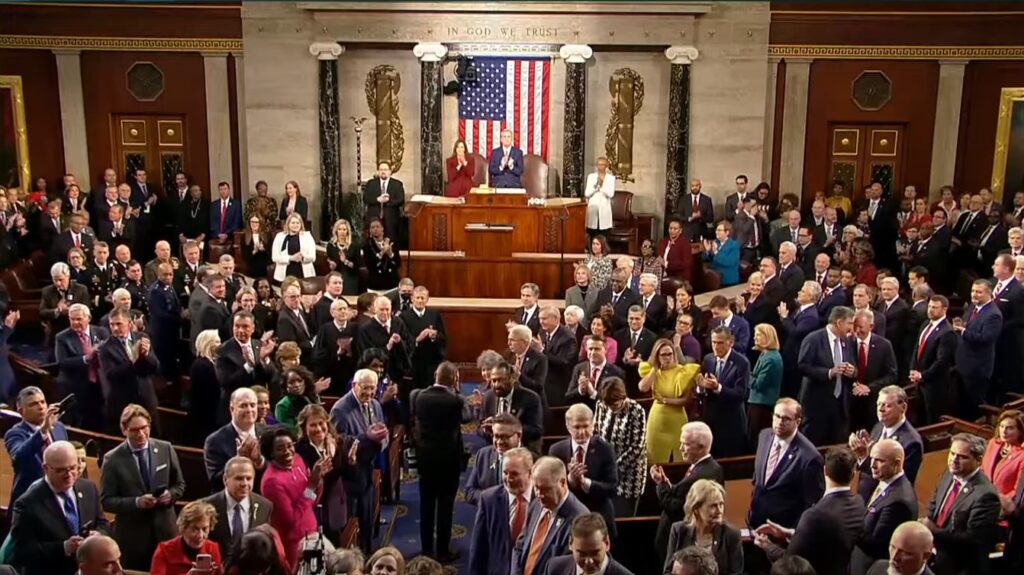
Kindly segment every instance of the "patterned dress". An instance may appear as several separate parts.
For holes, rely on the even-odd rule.
[[[602,401],[597,402],[595,417],[595,434],[609,442],[615,449],[619,479],[617,494],[626,499],[636,500],[643,494],[646,481],[647,457],[645,442],[646,414],[642,406],[632,399],[627,399],[622,409],[618,413],[614,412]]]

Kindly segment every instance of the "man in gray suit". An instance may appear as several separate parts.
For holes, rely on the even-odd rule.
[[[213,506],[219,519],[209,535],[210,539],[218,544],[224,558],[234,552],[244,533],[255,527],[268,523],[273,509],[273,502],[252,491],[257,471],[248,457],[237,456],[229,459],[225,467],[223,477],[224,489],[203,499]]]
[[[555,457],[546,456],[538,459],[533,468],[532,475],[535,495],[529,506],[524,529],[516,541],[512,552],[511,571],[513,575],[543,575],[548,562],[553,558],[567,553],[572,524],[575,518],[588,512],[587,508],[569,491],[567,471],[563,462]]]
[[[151,416],[141,405],[130,404],[121,412],[120,427],[127,440],[106,454],[102,465],[101,500],[105,512],[116,514],[114,537],[124,551],[124,564],[127,569],[147,570],[158,543],[172,538],[178,534],[174,504],[184,494],[185,484],[177,456],[170,443],[150,438]]]

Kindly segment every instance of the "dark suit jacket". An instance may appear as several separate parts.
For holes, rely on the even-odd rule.
[[[400,237],[402,210],[406,200],[403,182],[392,177],[388,179],[386,192],[389,198],[383,205],[377,201],[382,192],[381,187],[381,181],[377,176],[367,181],[363,188],[363,200],[366,211],[363,221],[368,222],[375,218],[383,218],[385,233],[397,247],[401,245]]]
[[[697,395],[702,398],[704,409],[702,419],[711,427],[714,437],[711,451],[714,458],[735,457],[747,453],[748,440],[746,436],[747,423],[746,414],[746,400],[749,389],[751,368],[748,359],[736,350],[732,350],[727,356],[718,382],[721,386],[718,392],[708,392],[701,387]],[[701,368],[703,373],[715,375],[717,367],[717,358],[712,352],[704,357]]]
[[[1023,378],[1019,362],[1024,352],[1024,287],[1013,277],[994,300],[998,306],[1003,318],[1000,337],[996,349],[996,357],[995,376],[1002,379],[1001,390],[1019,389]]]
[[[898,362],[905,367],[904,359],[906,356],[904,350],[904,343],[906,339],[911,316],[911,310],[906,301],[897,297],[889,307],[885,308],[885,301],[881,302],[881,311],[885,319],[885,331],[883,335],[892,345],[896,353]]]
[[[44,438],[40,431],[34,429],[26,422],[22,420],[9,429],[3,438],[5,447],[10,457],[14,471],[14,476],[10,501],[6,504],[10,508],[18,499],[34,482],[44,477],[42,455],[44,448]],[[51,436],[54,441],[67,440],[68,436],[64,424],[58,421],[55,425]]]
[[[634,305],[642,305],[638,294],[630,289],[625,288],[613,305],[614,314],[613,319],[613,329],[617,330],[626,326],[626,320],[629,308]],[[607,304],[612,304],[614,297],[612,287],[609,285],[598,292],[593,308],[588,311],[587,317],[593,317],[599,314],[601,307]],[[620,348],[620,356],[622,351],[625,348]]]
[[[614,337],[617,343],[618,349],[618,354],[617,362],[623,369],[629,379],[639,381],[638,370],[637,365],[627,365],[625,362],[625,350],[632,348],[632,331],[627,327],[615,332]],[[657,339],[657,334],[644,327],[639,333],[634,351],[636,351],[641,361],[647,361],[650,357],[654,344]]]
[[[571,384],[569,380],[571,373],[577,362],[578,350],[574,336],[562,325],[558,325],[549,339],[547,333],[542,331],[540,337],[544,347],[543,354],[546,359],[547,367],[544,386],[549,404],[561,405]]]
[[[864,575],[876,560],[889,558],[889,545],[892,534],[899,525],[905,522],[914,521],[918,518],[918,505],[917,496],[912,482],[905,475],[889,484],[872,502],[869,495],[865,503],[870,502],[863,520],[863,531],[851,558],[851,572],[856,575]],[[865,477],[862,470],[861,478]]]
[[[742,575],[744,566],[743,553],[740,531],[727,523],[723,523],[714,528],[711,550],[717,563],[719,575]],[[684,521],[679,521],[672,524],[669,536],[663,575],[671,575],[674,562],[672,556],[677,552],[696,544],[696,531],[694,527]]]
[[[928,328],[930,321],[922,325],[915,341],[911,357],[911,369],[921,372],[920,386],[926,406],[926,421],[930,423],[938,420],[939,416],[944,414],[947,407],[946,401],[951,384],[950,372],[954,364],[959,342],[958,336],[952,329],[948,320],[944,320],[929,333],[923,349],[918,354],[920,338]]]
[[[576,575],[577,571],[577,567],[574,557],[570,554],[553,558],[548,563],[544,575]],[[608,564],[603,572],[603,575],[634,575],[629,570],[609,556],[608,559]]]
[[[651,298],[645,310],[645,327],[656,332],[662,324],[667,314],[667,302],[665,296],[658,294],[654,294]],[[643,307],[643,296],[640,296],[640,300],[639,304]]]
[[[228,513],[227,497],[226,493],[223,489],[201,500],[213,506],[217,513],[218,521],[209,534],[209,539],[217,543],[224,557],[229,556],[233,550],[231,531],[231,518]],[[249,510],[249,529],[269,523],[273,508],[273,502],[258,494],[251,492]]]
[[[96,230],[98,239],[107,243],[112,259],[117,246],[126,245],[135,253],[135,242],[137,235],[135,220],[131,219],[123,219],[121,233],[115,236],[113,223],[108,219],[104,219],[99,222]]]
[[[242,209],[240,200],[229,198],[228,208],[225,214],[223,233],[228,234],[228,241],[231,241],[234,233],[243,229],[242,222]],[[209,206],[209,228],[211,236],[215,239],[221,232],[221,217],[222,201],[219,196],[212,199]]]
[[[819,575],[848,575],[851,553],[864,528],[865,504],[852,490],[829,493],[802,515],[789,542],[786,553],[803,557],[809,561]],[[765,551],[773,561],[782,555],[781,548],[772,546]]]
[[[78,385],[84,385],[88,383],[89,365],[85,360],[85,354],[78,333],[73,331],[69,328],[58,333],[55,338],[55,357],[59,367],[57,382],[60,389],[65,393],[69,392]],[[90,326],[88,336],[94,349],[102,342],[110,337],[109,330],[96,326]],[[94,355],[92,362],[98,361]]]
[[[804,409],[804,421],[801,430],[814,445],[825,445],[841,443],[846,436],[849,414],[849,398],[853,379],[840,375],[841,386],[839,399],[834,397],[835,378],[829,378],[829,370],[834,366],[833,353],[826,330],[831,329],[827,327],[811,333],[802,342],[798,358],[798,367],[802,377],[801,387],[798,400]],[[847,338],[840,338],[843,361],[856,365],[857,357],[852,342]]]
[[[819,325],[823,328],[827,323],[828,317],[834,307],[846,305],[847,295],[845,289],[842,285],[838,285],[827,295],[823,295],[817,306],[819,314]]]
[[[95,484],[85,479],[78,479],[72,488],[77,497],[76,505],[79,518],[79,528],[73,532],[66,521],[63,510],[58,504],[57,496],[44,480],[35,481],[14,505],[11,533],[11,563],[21,569],[22,575],[73,575],[77,570],[77,561],[64,553],[63,543],[72,536],[78,535],[82,526],[93,523],[97,531],[106,532],[109,524],[102,513],[98,491]]]
[[[67,261],[68,252],[75,246],[71,230],[69,229],[58,234],[50,247],[50,257],[51,261]],[[80,232],[80,247],[86,255],[86,262],[92,261],[92,252],[95,241],[95,237]]]
[[[955,357],[958,372],[966,380],[988,382],[992,375],[995,357],[995,350],[1002,326],[1002,315],[997,305],[991,302],[982,307],[974,319],[970,319],[976,307],[973,303],[964,310],[965,328],[960,335]],[[984,392],[981,396],[973,399],[984,400]],[[973,386],[967,386],[969,390]]]
[[[751,328],[762,323],[767,323],[778,329],[779,324],[778,303],[770,301],[767,297],[761,296],[752,301],[747,300],[747,306],[742,314],[734,314],[734,317],[742,318],[746,324],[747,336],[747,340],[743,344],[742,353],[749,353],[751,345]],[[710,347],[710,332],[705,343]],[[736,331],[741,331],[743,327],[737,326],[733,328]]]
[[[770,240],[771,254],[777,256],[779,251],[780,246],[783,242],[790,241],[796,245],[797,240],[792,237],[788,223],[770,233]],[[799,227],[797,230],[797,236],[799,233]]]
[[[123,562],[131,568],[145,569],[152,557],[158,543],[173,538],[178,532],[173,502],[181,499],[185,490],[185,483],[177,455],[169,442],[149,438],[150,477],[147,488],[132,450],[126,441],[104,454],[102,469],[101,498],[104,511],[115,515],[114,536],[122,548]],[[158,493],[168,489],[173,500],[170,506],[159,506],[146,510],[137,507],[136,499],[142,495]]]
[[[490,155],[488,168],[489,172],[489,186],[496,188],[518,188],[522,187],[521,177],[524,169],[524,156],[521,149],[513,145],[509,151],[509,157],[512,162],[512,167],[502,168],[502,162],[504,154],[503,148],[500,146],[492,150]]]
[[[478,504],[484,492],[489,488],[501,485],[503,481],[498,463],[498,453],[491,444],[482,448],[476,452],[473,466],[469,471],[464,490],[466,503]]]
[[[777,307],[780,302],[787,301],[787,288],[777,273],[775,276],[766,280],[763,286],[762,296],[770,303],[770,307]]]
[[[499,485],[488,489],[479,494],[479,503],[470,542],[469,573],[476,575],[508,575],[512,558],[512,549],[515,542],[511,540],[511,536],[509,508],[510,504],[508,492],[504,487]]]
[[[461,427],[464,402],[462,397],[450,389],[436,385],[432,385],[420,391],[415,398],[416,440],[417,461],[422,463],[421,473],[440,474],[447,472],[457,476],[463,467],[463,442]]]
[[[798,374],[797,365],[801,343],[807,335],[820,328],[819,319],[819,309],[813,305],[803,310],[792,309],[785,319],[781,321],[781,335],[783,339],[781,354],[786,373],[794,377]]]
[[[547,355],[535,349],[531,346],[524,354],[522,363],[518,379],[520,385],[537,393],[543,400],[549,395],[545,388],[548,378],[549,364]],[[516,360],[514,355],[510,358],[510,362],[514,364]]]
[[[785,452],[780,455],[779,461],[771,477],[765,480],[768,457],[773,444],[774,434],[771,429],[765,429],[760,433],[755,461],[754,486],[748,517],[748,525],[754,528],[764,524],[769,519],[785,527],[795,526],[803,512],[819,500],[824,491],[823,458],[811,442],[799,432],[794,435]]]
[[[511,392],[510,412],[519,419],[523,427],[523,443],[528,444],[540,441],[543,431],[543,416],[540,396],[532,390],[516,385]],[[499,399],[491,389],[484,394],[480,415],[480,421],[497,414],[498,410]],[[479,434],[489,440],[491,439],[490,434],[485,432],[481,426]]]
[[[914,485],[923,460],[923,441],[921,436],[909,421],[905,420],[895,431],[895,435],[890,438],[899,442],[904,451],[904,472],[909,482]],[[865,502],[869,501],[872,494],[877,485],[877,481],[872,478],[870,466],[870,456],[860,463],[860,477],[858,481],[858,493]],[[870,433],[871,441],[875,442],[880,440],[885,427],[880,422],[875,424]]]
[[[296,343],[302,351],[302,358],[309,362],[312,358],[312,339],[316,334],[315,327],[305,311],[300,311],[305,323],[300,322],[293,310],[282,308],[278,315],[275,337],[278,341],[283,342],[291,341]]]
[[[584,396],[580,394],[578,382],[579,378],[583,375],[589,378],[591,377],[591,365],[589,359],[576,364],[568,380],[568,388],[565,394],[565,403],[570,405],[577,403],[583,403],[594,409],[596,404],[597,395],[609,378],[616,377],[621,379],[625,379],[625,372],[619,367],[606,361],[604,366],[598,375],[598,379],[595,383],[595,397]]]
[[[41,292],[40,317],[48,321],[55,321],[63,327],[67,327],[68,323],[67,309],[59,315],[56,308],[63,296],[53,284],[43,287]],[[70,281],[67,289],[63,295],[69,306],[75,303],[81,303],[88,306],[90,302],[88,289],[80,283]]]
[[[567,552],[573,520],[580,515],[587,513],[588,509],[570,492],[565,500],[558,508],[550,525],[535,566],[534,573],[543,573],[549,560],[554,557],[562,555]],[[532,541],[543,511],[540,501],[535,497],[530,503],[525,525],[523,531],[513,547],[511,561],[511,575],[522,575],[529,553]]]
[[[209,299],[201,305],[199,312],[199,330],[202,331],[210,329],[220,330],[231,317],[231,310],[227,301],[223,300],[218,301],[213,299]]]
[[[415,354],[413,338],[402,321],[399,317],[394,317],[390,320],[388,329],[374,318],[359,325],[356,331],[356,353],[361,354],[367,349],[375,347],[385,349],[391,336],[395,334],[400,336],[401,343],[394,345],[388,353],[389,359],[387,367],[389,375],[392,381],[401,382],[411,369],[411,356]],[[432,376],[430,382],[434,382]]]
[[[388,447],[390,437],[386,437],[382,442],[373,441],[367,434],[368,426],[363,416],[360,404],[351,391],[334,404],[330,411],[331,422],[339,433],[357,438],[359,442],[356,465],[354,472],[345,477],[345,488],[348,493],[357,493],[372,492],[374,460]],[[379,402],[375,399],[370,401],[373,423],[385,421],[383,411]]]
[[[306,197],[300,195],[296,197],[293,213],[297,214],[302,218],[304,222],[308,221],[308,202]],[[287,212],[288,199],[285,197],[281,199],[278,215],[278,220],[283,223],[289,215]]]
[[[236,440],[240,437],[233,427],[229,422],[207,437],[203,447],[204,461],[209,482],[213,492],[223,489],[223,474],[227,461],[238,454]],[[257,469],[254,484],[254,490],[260,485],[263,469]],[[263,432],[264,426],[257,424],[254,431],[257,436]]]
[[[750,324],[741,316],[733,314],[729,322],[728,327],[735,337],[734,349],[740,353],[745,354],[749,351],[752,340]],[[723,324],[723,320],[716,318],[712,318],[708,323],[706,331],[707,335],[707,339],[705,343],[705,349],[710,349],[710,335],[713,330]],[[759,299],[764,300],[763,296]]]
[[[804,272],[799,263],[795,261],[783,269],[781,265],[779,267],[779,277],[778,277],[785,289],[784,301],[788,303],[794,301],[805,280]]]
[[[99,346],[97,354],[100,368],[100,378],[106,404],[108,418],[117,420],[125,406],[131,403],[137,403],[148,409],[153,416],[153,435],[158,434],[157,402],[154,388],[150,377],[158,371],[159,363],[152,349],[148,355],[139,354],[134,362],[130,359],[124,346],[120,340],[111,338]],[[132,347],[136,346],[143,334],[131,333]]]
[[[897,383],[897,367],[896,356],[891,343],[884,337],[872,334],[866,347],[867,357],[866,368],[863,373],[858,371],[857,380],[870,387],[872,392],[868,399],[873,411],[878,392],[881,388]],[[860,339],[854,338],[854,346],[859,359]]]
[[[704,479],[712,480],[724,486],[725,482],[723,469],[711,456],[691,466],[682,480],[669,486],[661,485],[656,485],[656,492],[661,508],[661,513],[655,537],[655,547],[661,558],[662,562],[666,561],[666,553],[671,529],[674,523],[683,520],[685,501],[691,487],[697,480]]]
[[[701,192],[697,201],[699,209],[699,215],[695,220],[689,221],[695,212],[693,208],[694,199],[692,193],[681,194],[677,201],[683,222],[683,235],[689,242],[698,241],[709,236],[708,226],[713,225],[716,221],[714,215],[714,207],[711,198]]]
[[[253,357],[256,364],[251,373],[245,369],[245,360],[241,344],[232,337],[220,345],[215,365],[217,374],[217,378],[221,388],[221,407],[219,413],[221,423],[227,423],[227,401],[235,390],[242,387],[250,387],[257,384],[266,385],[270,381],[274,367],[270,363],[260,361],[258,342],[253,339],[249,339],[253,350]]]
[[[522,306],[516,308],[513,313],[513,320],[518,324],[525,325],[530,328],[533,335],[536,336],[540,330],[539,316],[540,306],[534,306],[533,310],[526,322],[523,321],[524,313],[526,308]]]
[[[932,529],[937,554],[934,563],[936,574],[943,575],[957,573],[987,573],[989,564],[988,556],[997,541],[997,524],[1000,508],[998,493],[984,474],[979,469],[962,489],[953,504],[945,526]],[[936,523],[953,478],[952,474],[947,470],[943,474],[928,505],[927,517]]]
[[[970,218],[972,212],[966,211],[960,214],[952,229],[953,236],[959,238],[964,244],[973,239],[978,239],[988,226],[986,215],[982,212],[973,215],[973,219]],[[970,225],[966,223],[970,220]]]
[[[617,534],[614,521],[615,513],[612,501],[616,494],[616,488],[619,482],[615,450],[611,445],[601,437],[593,436],[589,442],[584,457],[584,462],[587,468],[585,476],[591,483],[589,491],[569,486],[572,492],[580,502],[592,511],[599,513],[603,516],[609,529],[609,535],[614,539]],[[576,446],[571,439],[565,439],[553,444],[549,454],[563,461],[567,469],[575,457]]]

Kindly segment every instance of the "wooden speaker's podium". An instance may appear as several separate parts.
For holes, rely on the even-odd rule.
[[[449,198],[437,196],[415,196],[409,201],[410,225],[410,249],[415,251],[458,252],[468,258],[512,258],[514,254],[557,254],[563,251],[574,253],[582,251],[584,245],[586,206],[585,202],[576,198],[548,198],[542,204],[531,202],[524,189],[473,188],[465,198]]]

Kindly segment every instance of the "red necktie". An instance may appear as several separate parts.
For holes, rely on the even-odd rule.
[[[516,496],[516,507],[511,525],[511,539],[513,543],[519,538],[525,524],[527,503],[522,494]]]
[[[220,218],[220,233],[225,233],[225,224],[226,220],[227,204],[222,201],[222,206]]]
[[[95,358],[88,360],[88,382],[95,383],[99,381],[98,372]],[[79,332],[79,337],[83,351],[83,355],[88,356],[92,350],[90,338],[83,332]]]
[[[945,501],[936,520],[936,526],[940,528],[944,527],[947,521],[952,508],[961,489],[961,483],[954,478],[952,484]]]
[[[917,358],[919,362],[922,357],[928,337],[933,329],[933,324],[929,323],[922,334],[919,344],[917,352]]]
[[[80,239],[80,235],[75,235],[74,238],[75,247],[78,248],[82,247],[81,246]]]
[[[858,370],[857,379],[859,383],[865,384],[867,367],[867,351],[865,342],[861,341],[859,346],[858,363]]]
[[[692,206],[692,210],[694,214],[699,214],[700,212],[699,199],[699,195],[692,195],[693,204]]]
[[[600,371],[597,367],[593,367],[592,369],[591,376],[591,382],[596,386],[597,381],[600,373]]]
[[[575,457],[575,463],[578,465],[582,465],[584,462],[584,455],[582,446],[577,446]]]
[[[978,307],[974,307],[968,321],[968,323],[970,323],[974,321],[978,314]]]

